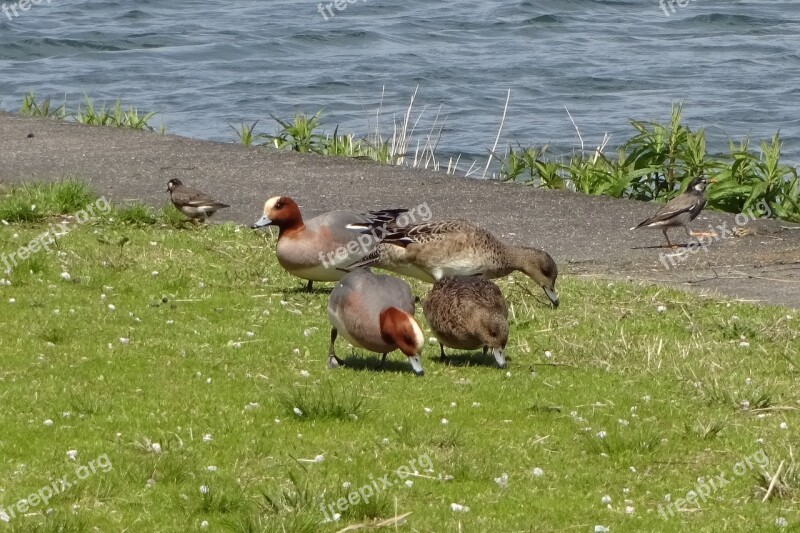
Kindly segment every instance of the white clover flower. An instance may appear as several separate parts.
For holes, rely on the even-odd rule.
[[[67,457],[71,460],[75,461],[77,457],[78,453],[78,451],[73,449],[74,450],[68,450],[66,453]]]
[[[536,467],[532,469],[532,475],[535,477],[542,477],[544,474],[543,470],[539,467]]]
[[[508,487],[508,481],[509,477],[507,473],[503,473],[500,477],[496,478],[494,478],[494,480],[498,485],[500,488],[505,489]]]
[[[51,426],[54,424],[53,420],[49,419],[45,419],[43,423],[46,427],[50,427]]]
[[[202,494],[207,494],[209,491],[209,487],[205,485],[201,485],[199,488],[199,492]]]
[[[456,503],[451,503],[450,507],[452,511],[457,512],[467,512],[469,511],[469,507]]]
[[[611,504],[612,502],[612,498],[608,495],[603,495],[601,499],[601,503],[606,504]]]
[[[202,437],[203,442],[211,442],[213,439],[212,435],[209,433],[205,433]]]
[[[66,281],[70,281],[71,280],[71,276],[68,272],[64,271],[65,272],[62,272],[60,276],[62,280]]]
[[[294,407],[293,410],[294,414],[298,415],[296,416],[301,416],[303,415],[303,411],[298,407]]]

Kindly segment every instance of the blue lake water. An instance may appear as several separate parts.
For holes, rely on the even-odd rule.
[[[495,139],[508,89],[512,95],[500,144],[550,144],[552,153],[568,153],[579,141],[565,109],[571,113],[587,146],[597,145],[608,131],[612,146],[632,135],[628,118],[667,120],[671,104],[683,101],[685,121],[693,128],[706,127],[711,150],[725,149],[728,137],[768,138],[780,129],[787,161],[800,162],[800,6],[796,0],[679,0],[664,0],[486,0],[479,2],[415,0],[338,0],[336,5],[308,0],[138,0],[39,0],[39,4],[0,15],[0,107],[14,111],[28,90],[77,104],[86,92],[97,101],[121,99],[142,109],[158,111],[169,133],[233,142],[232,124],[259,119],[264,131],[276,131],[269,113],[288,118],[295,111],[314,112],[322,108],[327,133],[339,124],[340,130],[363,134],[375,128],[375,113],[382,98],[381,128],[390,135],[393,116],[400,117],[418,85],[416,112],[425,110],[417,131],[428,130],[437,112],[446,120],[439,155],[463,154],[462,160],[485,158]]]

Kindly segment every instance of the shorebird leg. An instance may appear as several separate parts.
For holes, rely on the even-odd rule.
[[[667,242],[667,247],[674,248],[678,247],[677,246],[671,242],[668,236],[667,232],[669,228],[667,227],[662,227],[662,232]]]

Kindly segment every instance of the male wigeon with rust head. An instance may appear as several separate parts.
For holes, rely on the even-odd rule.
[[[328,360],[328,368],[336,368],[344,363],[335,354],[334,345],[338,332],[354,346],[383,355],[379,367],[384,364],[387,354],[398,349],[406,355],[414,373],[421,377],[424,373],[421,362],[421,354],[425,340],[421,329],[414,317],[415,299],[410,287],[405,281],[391,276],[374,274],[368,269],[360,269],[349,273],[340,280],[330,295],[327,311],[332,328]]]
[[[262,217],[252,225],[253,229],[271,225],[277,226],[279,230],[276,252],[279,264],[292,275],[308,280],[306,290],[312,290],[313,281],[339,281],[347,272],[341,269],[373,252],[383,235],[385,226],[407,210],[403,209],[391,209],[361,213],[342,210],[332,211],[304,221],[298,205],[293,199],[285,196],[275,196],[266,201]]]

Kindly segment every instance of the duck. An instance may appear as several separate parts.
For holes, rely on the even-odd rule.
[[[630,229],[634,230],[646,227],[651,228],[660,227],[667,242],[667,246],[673,248],[677,246],[670,241],[667,232],[669,228],[683,226],[689,238],[694,237],[717,237],[716,233],[712,232],[702,233],[695,233],[690,231],[688,224],[696,218],[706,205],[705,191],[709,183],[713,183],[717,180],[710,180],[703,175],[692,180],[687,187],[686,191],[664,205],[654,215]]]
[[[447,359],[444,347],[463,350],[473,350],[483,346],[484,356],[490,348],[499,368],[506,368],[505,349],[509,335],[508,318],[508,307],[500,289],[494,282],[482,277],[473,276],[469,277],[447,277],[436,280],[423,303],[423,311],[427,322],[440,345],[442,361]]]
[[[186,217],[194,222],[201,220],[206,220],[211,217],[217,210],[230,207],[229,205],[217,201],[208,195],[196,189],[184,185],[180,179],[174,178],[168,181],[166,192],[169,192],[171,201],[176,208],[183,213]]]
[[[279,228],[276,253],[279,264],[289,273],[307,281],[306,290],[311,292],[314,281],[339,281],[347,272],[338,268],[363,257],[373,251],[380,240],[382,227],[393,221],[408,209],[394,209],[370,211],[364,213],[342,210],[331,211],[305,221],[295,200],[285,196],[275,196],[266,201],[263,210],[263,216],[252,225],[253,230],[273,224]]]
[[[493,280],[508,275],[514,271],[520,271],[528,276],[543,289],[550,303],[556,308],[560,303],[555,287],[558,271],[556,263],[548,253],[536,248],[510,245],[502,241],[491,233],[468,221],[459,219],[451,219],[401,227],[395,224],[388,226],[386,234],[377,249],[349,267],[356,268],[363,266],[373,266],[432,283],[446,277],[479,275]]]
[[[408,359],[414,373],[419,376],[424,375],[421,359],[425,338],[415,316],[415,298],[408,283],[390,275],[376,274],[366,267],[346,274],[337,283],[330,295],[327,308],[328,317],[332,327],[328,357],[328,368],[337,368],[345,363],[335,355],[334,345],[339,333],[354,346],[383,355],[378,367],[383,367],[388,353],[399,349]]]

